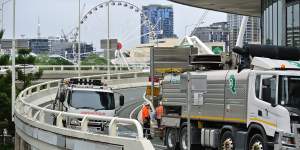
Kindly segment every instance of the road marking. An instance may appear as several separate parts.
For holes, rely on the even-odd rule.
[[[131,111],[130,116],[129,114],[130,119],[134,119],[132,117],[134,112],[144,104],[142,104],[140,105]]]
[[[140,101],[137,101],[133,100],[133,101],[125,105],[118,108],[118,110],[116,110],[117,117],[118,116],[120,115],[120,112],[124,111],[128,108],[134,105]]]

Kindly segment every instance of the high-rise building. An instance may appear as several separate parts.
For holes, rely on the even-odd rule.
[[[192,2],[188,0],[169,0],[179,3],[201,8],[219,11],[224,12],[228,12],[234,14],[239,14],[247,16],[256,16],[261,18],[261,43],[264,44],[283,46],[287,46],[296,47],[300,48],[300,0],[245,0],[247,1],[235,0],[226,1],[222,0],[215,0],[211,3],[207,3],[207,1],[202,1]],[[259,23],[256,25],[259,26]]]
[[[192,36],[196,36],[203,42],[224,42],[225,44],[225,46],[227,49],[229,41],[228,36],[229,32],[228,31],[228,27],[227,22],[216,22],[207,27],[197,27],[193,30],[191,34]]]
[[[244,37],[244,43],[260,43],[261,41],[261,33],[260,22],[260,18],[256,17],[249,17]],[[228,14],[227,17],[229,32],[229,49],[231,49],[235,46],[239,32],[243,16],[234,14]]]
[[[33,53],[40,54],[48,54],[49,52],[49,40],[45,38],[43,39],[30,39],[29,41],[29,45],[32,50]]]
[[[146,6],[143,6],[142,11],[144,12],[145,16],[141,15],[141,42],[142,44],[147,43],[149,43],[151,34],[149,36],[149,30],[150,32],[149,26],[146,22],[146,18],[148,19],[155,28],[155,34],[158,39],[169,38],[175,37],[174,32],[174,27],[173,10],[172,6],[158,5],[150,5]]]

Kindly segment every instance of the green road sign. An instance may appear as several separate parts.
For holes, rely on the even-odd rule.
[[[223,46],[212,46],[212,50],[214,54],[221,54],[222,51],[223,53]]]

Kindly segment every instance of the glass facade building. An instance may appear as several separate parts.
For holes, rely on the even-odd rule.
[[[227,22],[218,22],[212,24],[208,27],[196,27],[193,31],[191,35],[194,36],[198,37],[202,42],[223,42],[225,43],[226,51],[229,43],[229,37],[228,26]]]
[[[262,44],[278,45],[282,45],[296,47],[300,47],[300,10],[300,1],[298,0],[262,0],[262,10],[261,14],[263,31],[262,32]]]
[[[33,53],[40,54],[48,54],[49,50],[49,40],[47,39],[30,39],[29,41],[29,45],[32,50]]]
[[[261,22],[259,17],[249,17],[244,37],[244,43],[261,43],[261,28],[260,26]],[[233,47],[235,47],[239,32],[243,16],[234,14],[228,14],[227,17],[229,32],[229,47],[230,51]]]
[[[158,39],[169,38],[175,37],[174,36],[174,26],[173,11],[173,7],[171,6],[157,5],[150,5],[148,6],[144,6],[143,5],[142,10],[152,24],[154,27],[155,25],[155,33]],[[141,42],[142,44],[147,43],[149,43],[150,40],[149,35],[149,26],[145,23],[146,19],[142,14],[141,19]]]

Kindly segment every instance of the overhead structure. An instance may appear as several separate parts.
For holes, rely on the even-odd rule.
[[[225,0],[227,1],[221,0],[168,0],[170,1],[182,4],[200,8],[212,10],[220,11],[229,13],[238,14],[249,16],[260,16],[261,14],[261,0]]]

